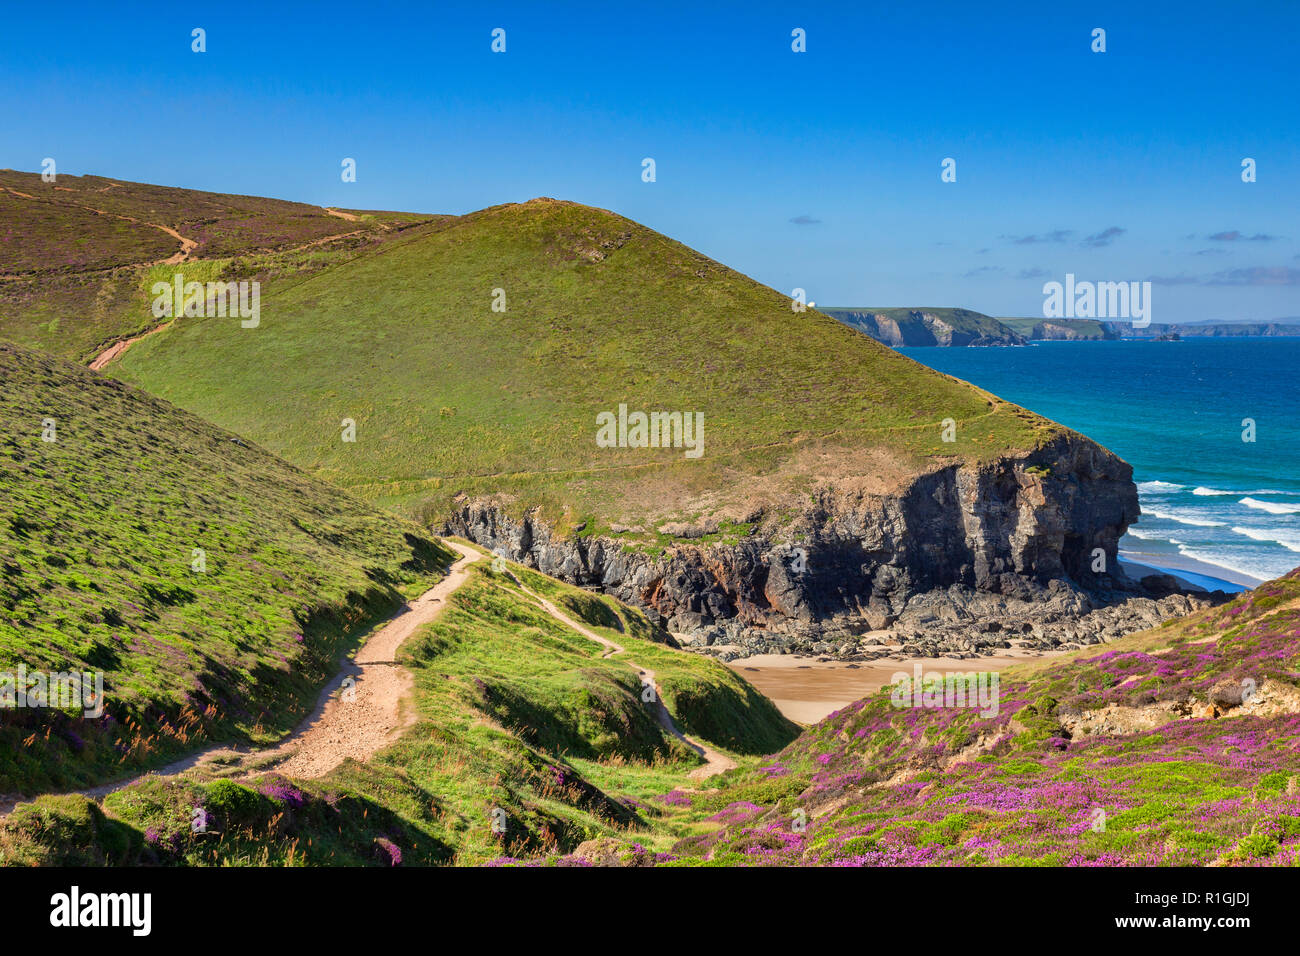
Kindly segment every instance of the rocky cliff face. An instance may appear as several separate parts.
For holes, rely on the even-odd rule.
[[[1092,323],[1094,324],[1043,321],[1035,325],[1030,335],[1031,340],[1067,341],[1110,340],[1118,339],[1119,335],[1107,327],[1109,323]]]
[[[1104,326],[1118,338],[1155,338],[1174,336],[1185,338],[1192,337],[1287,337],[1300,336],[1300,322],[1192,324],[1152,324],[1143,328],[1135,328],[1129,322],[1103,322]]]
[[[946,314],[925,310],[895,310],[894,314],[877,311],[827,308],[821,311],[891,347],[914,346],[958,347],[1026,344],[1026,338],[989,317],[964,310],[948,310]]]
[[[982,465],[955,464],[930,470],[893,495],[847,495],[830,486],[797,518],[778,527],[756,514],[753,534],[731,545],[680,544],[658,557],[627,549],[612,537],[559,537],[533,517],[511,518],[492,504],[465,500],[447,521],[444,532],[462,535],[506,557],[578,585],[596,587],[644,608],[674,631],[689,633],[720,626],[793,631],[851,620],[869,630],[892,625],[915,596],[941,588],[957,587],[1028,600],[1056,581],[1088,591],[1106,591],[1121,585],[1115,572],[1117,540],[1139,514],[1130,465],[1084,437],[1066,433],[1036,451]]]

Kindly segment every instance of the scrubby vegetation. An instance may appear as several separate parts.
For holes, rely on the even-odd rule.
[[[1299,570],[1222,605],[1117,642],[1100,654],[1089,648],[1065,659],[1003,672],[1000,713],[985,719],[973,709],[895,708],[887,691],[834,713],[767,762],[730,772],[714,792],[674,792],[662,801],[672,825],[691,831],[670,852],[644,861],[680,865],[1295,865],[1300,859],[1300,576]]]
[[[415,224],[448,218],[400,213],[342,211],[346,218],[306,204],[134,183],[94,176],[59,176],[55,182],[43,182],[39,174],[0,170],[0,337],[83,362],[110,345],[153,328],[159,321],[150,314],[148,292],[152,267],[179,256],[183,239],[195,243],[179,267],[191,279],[200,280],[199,272],[218,272],[225,280],[299,281],[329,264],[359,255]]]

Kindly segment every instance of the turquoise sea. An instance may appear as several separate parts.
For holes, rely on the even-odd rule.
[[[921,363],[966,380],[1090,436],[1133,464],[1142,511],[1141,519],[1121,542],[1121,556],[1151,564],[1187,568],[1192,561],[1227,571],[1237,581],[1271,579],[1300,565],[1300,338],[1197,338],[1174,342],[1045,342],[1017,348],[907,348],[897,350]],[[1255,441],[1243,441],[1244,418],[1255,422]]]

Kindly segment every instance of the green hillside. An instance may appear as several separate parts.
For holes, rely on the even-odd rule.
[[[84,362],[114,342],[158,325],[149,311],[148,285],[180,268],[203,280],[301,276],[361,252],[416,223],[447,218],[395,213],[328,210],[306,204],[127,182],[94,176],[62,176],[48,184],[37,174],[0,169],[0,337]]]
[[[794,313],[788,298],[638,224],[607,211],[541,198],[413,228],[367,254],[322,270],[303,281],[269,282],[263,290],[261,327],[247,330],[226,319],[184,318],[136,345],[108,370],[263,445],[330,482],[420,517],[440,517],[456,495],[503,491],[522,505],[542,505],[560,527],[696,517],[704,513],[740,522],[758,506],[777,511],[806,504],[810,462],[820,462],[824,473],[900,481],[939,456],[989,457],[1038,444],[1054,425],[956,380],[931,371],[818,312]],[[631,411],[701,413],[704,421],[704,454],[689,459],[682,448],[598,448],[597,414],[616,412],[621,402]],[[957,421],[957,442],[941,443],[941,421]],[[343,420],[355,421],[355,442],[343,441]],[[497,289],[504,290],[506,312],[492,311]]]
[[[105,715],[86,719],[80,709],[0,708],[0,795],[63,788],[117,777],[195,748],[205,740],[268,740],[291,728],[345,651],[373,623],[437,581],[450,554],[415,526],[369,507],[226,432],[121,382],[16,346],[0,344],[0,630],[0,673],[90,671],[104,674]]]
[[[545,596],[578,621],[623,647],[628,658],[654,670],[665,703],[682,731],[731,752],[746,766],[793,740],[798,730],[739,676],[718,662],[667,647],[640,611],[510,564],[495,572],[482,562],[470,566],[471,579],[451,594],[448,609],[404,644],[398,659],[415,674],[414,704],[419,720],[398,741],[365,764],[350,760],[317,781],[287,779],[269,768],[250,774],[220,762],[204,763],[183,778],[145,779],[97,802],[81,796],[42,797],[0,820],[0,864],[318,865],[323,864],[420,865],[484,863],[503,856],[571,852],[584,840],[609,836],[665,850],[687,832],[667,822],[666,808],[656,797],[695,784],[686,777],[700,759],[656,723],[637,674],[629,665],[544,612],[520,585]],[[211,814],[211,832],[195,835],[190,824],[195,806]]]

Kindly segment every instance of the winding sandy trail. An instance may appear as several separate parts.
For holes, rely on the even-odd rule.
[[[115,343],[103,351],[90,363],[89,368],[97,371],[102,369],[125,352],[130,346],[144,338],[156,334],[171,325],[172,320],[169,319],[158,326],[141,334]]]
[[[447,576],[368,637],[355,656],[322,691],[315,708],[285,740],[268,748],[253,750],[220,745],[190,755],[152,772],[73,792],[96,800],[149,776],[166,777],[182,773],[215,756],[257,757],[261,773],[265,768],[263,758],[284,756],[273,769],[302,779],[322,776],[350,757],[364,761],[388,744],[415,721],[414,710],[402,706],[414,685],[410,672],[395,663],[394,656],[402,644],[420,627],[432,621],[446,605],[448,596],[468,579],[468,565],[483,558],[482,553],[451,540],[445,542],[461,555],[452,565]],[[18,800],[0,798],[0,817],[32,797]],[[246,779],[243,774],[229,779]]]
[[[687,774],[690,779],[699,780],[710,777],[735,767],[736,763],[732,758],[701,743],[686,737],[676,726],[664,703],[654,672],[637,664],[626,657],[623,662],[636,670],[644,686],[653,687],[656,714],[661,725],[665,730],[703,758],[706,763]],[[525,586],[512,574],[512,578],[521,590],[535,601],[551,616],[573,630],[606,648],[603,659],[625,654],[625,648],[577,622],[545,598]]]
[[[114,343],[102,351],[91,361],[89,368],[96,371],[101,370],[124,353],[134,344],[142,339],[155,334],[169,327],[173,320],[169,320],[146,332]],[[348,232],[326,236],[282,251],[277,254],[290,254],[336,241],[364,234],[364,228]],[[146,266],[158,264],[176,265],[185,261],[195,245],[192,241],[174,234],[189,246],[183,245],[182,251],[160,263],[146,263],[141,265]],[[158,228],[171,232],[164,227],[158,226]]]
[[[197,241],[182,236],[175,230],[159,224],[143,223],[154,228],[159,229],[181,242],[181,249],[172,256],[163,260],[158,264],[169,265],[179,264],[187,259],[189,255],[198,245]],[[132,222],[140,223],[140,220],[123,216],[116,216]],[[99,210],[94,211],[105,214]]]
[[[469,565],[486,557],[481,551],[445,538],[444,542],[460,555],[444,578],[367,638],[355,656],[321,692],[314,710],[284,741],[266,748],[251,749],[219,745],[195,753],[153,771],[70,793],[99,799],[147,777],[174,777],[215,757],[227,757],[246,766],[249,758],[257,759],[257,775],[269,769],[306,780],[325,775],[349,757],[363,762],[391,743],[418,719],[412,708],[403,706],[413,692],[414,676],[394,661],[399,648],[418,628],[434,620],[447,604],[447,598],[469,578]],[[653,688],[656,716],[664,729],[706,760],[687,775],[696,781],[735,767],[732,758],[685,736],[676,726],[662,699],[654,672],[624,658],[645,684]],[[603,659],[625,654],[625,648],[581,624],[510,575],[520,590],[560,623],[606,648]],[[19,804],[36,797],[0,798],[0,818]],[[247,780],[251,771],[225,776],[234,780]]]
[[[288,775],[308,779],[324,775],[350,757],[362,762],[387,745],[417,720],[413,709],[402,706],[413,690],[414,679],[410,672],[396,663],[395,656],[401,645],[420,627],[432,621],[446,605],[447,598],[469,578],[468,565],[483,558],[478,551],[452,541],[446,542],[461,555],[446,577],[369,638],[336,679],[321,692],[315,711],[299,725],[293,734],[277,746],[261,752],[261,756],[287,755],[274,769]]]
[[[54,205],[71,206],[93,212],[97,215],[107,216],[140,225],[160,230],[181,243],[181,249],[176,253],[164,259],[138,265],[166,265],[179,264],[187,259],[189,255],[198,245],[197,241],[183,236],[174,229],[160,224],[145,222],[135,217],[110,212],[78,202],[67,202]],[[32,195],[7,187],[0,187],[5,189],[10,193],[21,198],[36,201],[43,201]],[[122,268],[117,266],[112,268]]]

